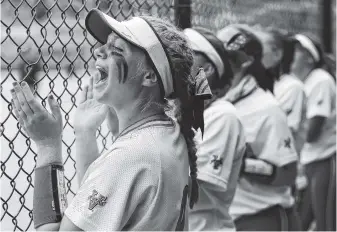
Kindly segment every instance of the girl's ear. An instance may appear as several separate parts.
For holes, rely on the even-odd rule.
[[[206,76],[208,77],[212,76],[215,72],[215,68],[214,67],[211,63],[207,62],[204,66],[204,68],[203,66]]]
[[[152,87],[156,85],[157,83],[157,75],[152,71],[146,71],[146,72],[143,76],[143,80],[142,84],[143,86]]]

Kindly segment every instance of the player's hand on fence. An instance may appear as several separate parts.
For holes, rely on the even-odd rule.
[[[76,133],[95,132],[98,128],[103,122],[106,117],[109,110],[107,106],[96,101],[93,97],[93,78],[90,76],[89,85],[86,85],[80,93],[78,106],[75,112],[74,124],[74,129]]]
[[[48,98],[48,102],[51,112],[50,114],[34,97],[27,83],[22,81],[21,86],[16,82],[12,83],[14,88],[11,90],[12,98],[12,102],[13,110],[19,122],[28,135],[37,145],[48,146],[61,141],[62,129],[62,117],[60,107],[55,99],[51,94]]]

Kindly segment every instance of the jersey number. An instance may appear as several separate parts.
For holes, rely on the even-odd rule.
[[[176,227],[175,231],[182,231],[184,230],[185,220],[185,212],[187,200],[188,193],[189,189],[187,184],[184,188],[183,193],[183,197],[182,197],[180,213]]]

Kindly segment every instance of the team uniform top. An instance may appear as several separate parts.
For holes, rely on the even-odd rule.
[[[285,74],[280,77],[280,80],[275,82],[274,89],[274,95],[280,104],[280,106],[287,116],[287,122],[289,127],[293,133],[297,152],[301,152],[300,151],[304,143],[304,139],[303,127],[305,118],[306,96],[305,98],[304,84],[297,78],[292,75]]]
[[[258,87],[254,77],[248,76],[240,82],[238,86],[229,91],[226,97],[229,101],[233,102],[237,110],[240,120],[244,127],[247,145],[250,147],[255,157],[266,161],[279,167],[292,163],[297,161],[298,157],[294,147],[292,135],[290,130],[287,125],[287,121],[286,116],[279,106],[277,101],[270,92],[264,90]],[[256,213],[267,208],[278,204],[288,208],[293,205],[294,201],[289,187],[280,187],[261,184],[257,182],[254,183],[243,177],[239,179],[233,202],[230,208],[230,213],[235,219],[243,215]]]
[[[91,164],[77,193],[64,214],[77,226],[83,230],[88,231],[152,230],[175,230],[180,214],[184,216],[189,212],[185,208],[186,202],[182,202],[184,189],[188,185],[189,167],[186,142],[177,123],[167,117],[161,119],[153,119],[137,126],[121,134],[115,141],[110,149]],[[181,219],[186,222],[184,229],[188,229],[187,217]]]
[[[309,75],[305,81],[305,90],[307,97],[307,109],[306,118],[310,119],[316,116],[321,116],[326,118],[326,119],[321,130],[321,134],[316,141],[309,143],[305,143],[301,152],[301,164],[307,164],[314,161],[321,160],[329,157],[336,152],[336,85],[331,75],[323,69],[314,69]]]
[[[235,230],[234,224],[229,212],[229,207],[233,199],[236,187],[242,159],[245,149],[245,140],[243,128],[236,114],[236,110],[232,104],[222,99],[218,99],[207,108],[204,112],[205,128],[205,132],[203,138],[199,130],[195,137],[198,144],[197,158],[199,188],[199,201],[189,213],[189,229],[193,231],[212,230]]]

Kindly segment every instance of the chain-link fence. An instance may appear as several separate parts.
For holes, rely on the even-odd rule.
[[[96,43],[86,30],[84,24],[85,15],[91,9],[96,7],[120,20],[144,13],[164,18],[174,23],[177,16],[176,12],[178,1],[168,0],[1,0],[1,105],[2,109],[0,125],[1,137],[1,209],[1,230],[32,230],[32,208],[34,171],[36,156],[36,147],[20,127],[12,111],[10,92],[11,84],[14,80],[26,80],[34,90],[35,96],[46,106],[46,98],[51,92],[57,98],[62,110],[64,126],[63,139],[63,156],[68,197],[70,202],[78,187],[76,176],[75,157],[75,137],[73,132],[72,121],[77,102],[77,95],[82,84],[86,82],[93,69],[93,58],[92,53]],[[319,36],[322,25],[320,21],[320,7],[317,0],[278,0],[192,0],[191,7],[192,25],[202,26],[216,30],[230,23],[239,23],[260,24],[264,26],[277,26],[292,31],[307,31]],[[97,133],[97,137],[101,151],[110,146],[111,140],[107,127],[104,123]],[[181,0],[187,4],[190,0]]]
[[[322,1],[318,0],[251,0],[247,1],[241,0],[213,0],[209,1],[199,0],[192,0],[192,25],[201,25],[215,31],[220,29],[229,24],[236,23],[244,23],[252,25],[259,25],[263,27],[278,27],[293,32],[309,32],[319,39],[321,38],[322,22]]]

